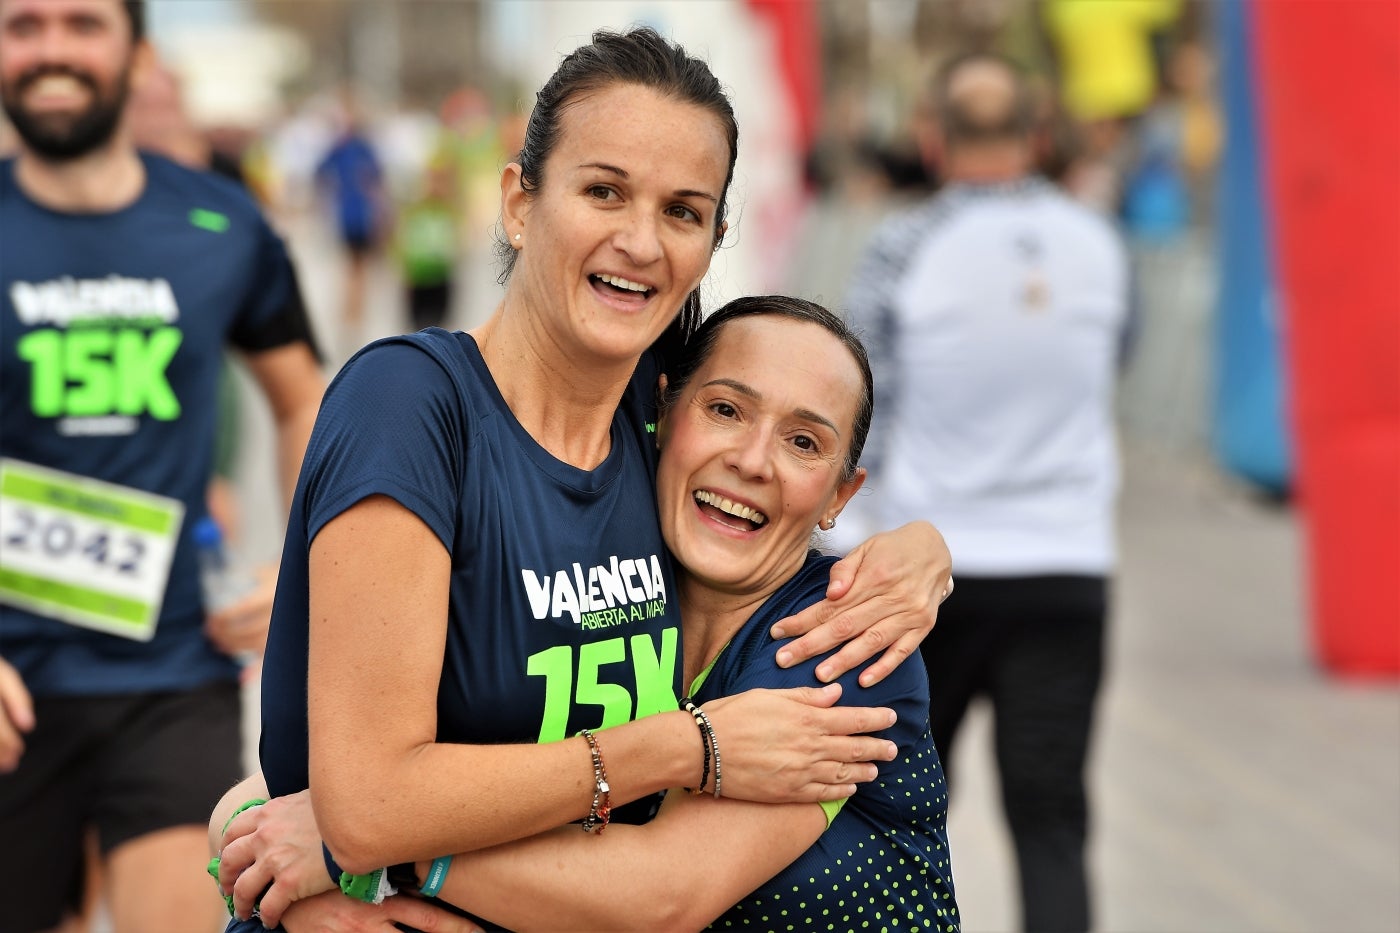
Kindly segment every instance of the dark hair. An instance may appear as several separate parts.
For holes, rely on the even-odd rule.
[[[128,17],[130,25],[133,42],[140,42],[146,35],[146,5],[145,0],[123,0],[122,5]]]
[[[539,189],[544,179],[544,166],[559,141],[562,113],[583,95],[618,84],[641,86],[712,112],[723,125],[729,146],[729,163],[715,218],[715,247],[725,219],[727,194],[733,177],[738,145],[738,128],[730,100],[706,63],[688,54],[680,45],[667,40],[650,27],[637,27],[623,33],[600,30],[593,33],[591,42],[568,54],[538,93],[526,128],[524,142],[516,160],[521,168],[521,187],[529,195]],[[699,289],[687,296],[679,315],[654,344],[664,357],[675,353],[699,324],[701,316]],[[502,235],[495,246],[503,268],[498,281],[504,285],[513,271],[516,255]]]
[[[863,384],[862,395],[854,418],[851,440],[842,472],[843,482],[853,478],[869,432],[874,404],[873,377],[867,353],[861,341],[842,319],[822,306],[803,299],[778,295],[744,297],[733,300],[706,317],[678,355],[666,365],[667,386],[659,401],[662,412],[669,410],[677,401],[694,374],[709,358],[716,346],[721,329],[729,322],[739,318],[766,315],[782,317],[818,325],[839,339],[854,358],[861,372]]]
[[[948,145],[968,144],[1028,139],[1035,128],[1035,101],[1023,71],[1017,63],[1002,55],[988,51],[974,51],[956,55],[941,67],[934,82],[933,94],[935,115]],[[1002,68],[1012,80],[1013,94],[1002,109],[991,114],[972,112],[965,103],[953,100],[950,93],[955,76],[965,67],[977,64],[989,64]]]

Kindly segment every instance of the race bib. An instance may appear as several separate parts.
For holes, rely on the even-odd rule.
[[[0,457],[0,601],[64,622],[139,641],[149,641],[154,635],[184,512],[179,500]]]

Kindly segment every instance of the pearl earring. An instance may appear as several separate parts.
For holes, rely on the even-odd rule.
[[[521,237],[521,233],[518,233],[514,235],[514,240],[516,241],[520,241]]]

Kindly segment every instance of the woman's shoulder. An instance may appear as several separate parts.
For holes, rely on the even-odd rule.
[[[725,664],[725,692],[763,686],[770,687],[818,686],[822,682],[815,676],[815,668],[840,648],[834,649],[788,668],[778,667],[776,653],[789,639],[773,639],[770,633],[772,624],[811,606],[825,598],[832,566],[839,560],[811,550],[801,568],[752,615],[732,641],[724,656]],[[928,684],[922,660],[917,652],[877,685],[865,688],[859,684],[859,676],[876,658],[871,659],[839,677],[845,691],[842,703],[894,706],[904,717],[920,703],[926,711]]]
[[[459,441],[469,429],[474,411],[479,410],[480,381],[474,374],[469,355],[456,335],[441,330],[382,338],[364,346],[349,359],[332,380],[324,396],[313,441],[350,437],[397,437],[422,433],[455,435]]]
[[[772,621],[799,611],[823,599],[830,579],[831,568],[839,559],[814,550],[809,550],[802,566],[765,604],[759,612],[768,611],[772,616]]]
[[[837,561],[814,550],[809,552],[803,564],[795,574],[788,580],[753,613],[729,644],[737,669],[747,668],[762,654],[774,652],[774,641],[769,633],[773,624],[824,599],[830,576],[830,568]]]
[[[336,391],[340,382],[367,383],[371,389],[381,395],[401,390],[416,392],[453,387],[460,388],[479,382],[479,366],[480,354],[470,336],[461,332],[451,333],[440,328],[429,328],[422,331],[377,339],[357,351],[342,367],[332,382],[331,391]]]

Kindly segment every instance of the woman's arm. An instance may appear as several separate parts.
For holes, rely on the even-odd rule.
[[[935,625],[939,604],[952,590],[951,555],[941,534],[929,522],[919,521],[876,535],[854,549],[832,568],[827,598],[776,624],[770,632],[774,639],[800,635],[777,658],[785,668],[841,646],[841,650],[821,663],[816,672],[819,680],[829,683],[884,650],[883,655],[860,675],[860,684],[868,688],[884,679],[915,650]]]
[[[787,866],[816,841],[827,825],[825,810],[814,804],[769,805],[671,792],[654,821],[642,826],[610,825],[603,834],[591,835],[569,826],[532,838],[454,858],[439,897],[516,931],[699,930]],[[419,878],[426,876],[427,863],[418,865]]]
[[[586,815],[592,796],[592,770],[583,740],[539,745],[468,746],[437,743],[436,703],[443,663],[448,619],[449,554],[430,528],[412,512],[386,497],[371,497],[349,508],[322,528],[311,546],[309,687],[310,780],[317,821],[335,859],[347,872],[360,873],[427,853],[468,849],[534,834]],[[700,767],[699,738],[685,748],[677,730],[653,729],[652,742],[617,748],[630,765],[617,773],[620,799],[635,799],[682,778],[680,763]]]
[[[594,790],[591,756],[580,737],[543,745],[462,745],[437,743],[436,703],[445,652],[450,556],[432,530],[412,512],[387,497],[373,496],[350,507],[325,525],[311,545],[309,696],[310,780],[317,822],[335,861],[352,873],[530,836],[587,814]],[[894,718],[891,710],[856,707],[829,708],[840,692],[805,688],[783,691],[754,691],[707,708],[727,755],[726,791],[737,797],[781,803],[838,799],[854,792],[856,782],[875,778],[874,760],[889,760],[896,750],[890,741],[856,734],[884,729]],[[614,802],[627,802],[670,787],[697,783],[702,759],[698,730],[687,713],[663,713],[608,730],[609,774]]]

